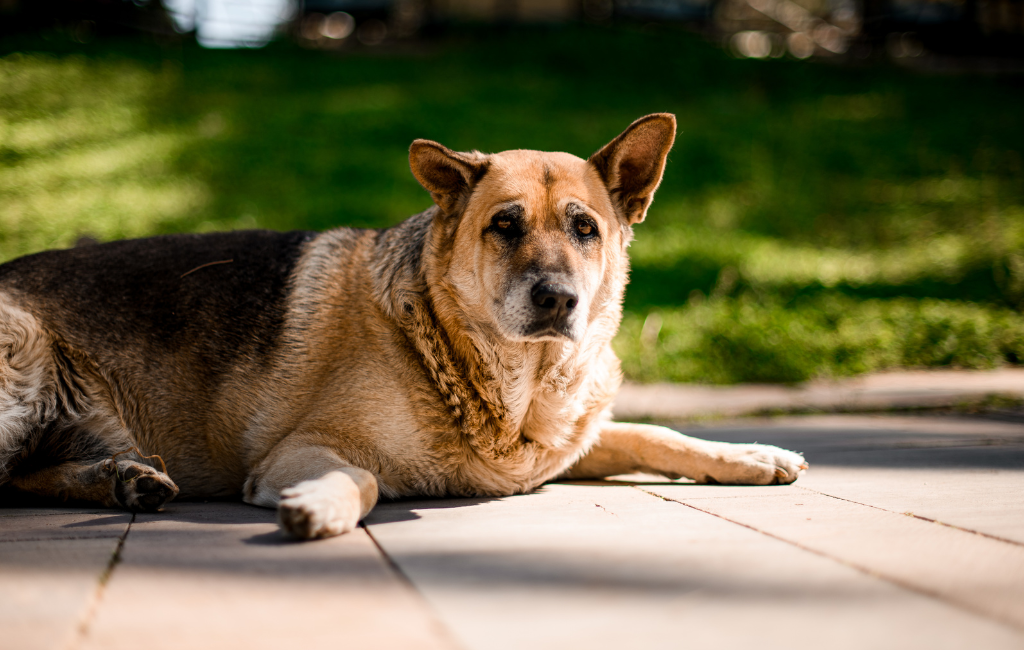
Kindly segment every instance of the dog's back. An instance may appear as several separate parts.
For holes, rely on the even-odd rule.
[[[14,294],[19,302],[31,304],[33,313],[65,336],[74,337],[69,343],[98,355],[121,354],[136,350],[158,355],[175,354],[201,355],[207,378],[214,379],[225,367],[224,355],[245,355],[257,359],[266,355],[282,325],[288,280],[306,243],[316,234],[303,232],[243,231],[202,235],[174,235],[85,246],[27,256],[0,266],[0,291]]]

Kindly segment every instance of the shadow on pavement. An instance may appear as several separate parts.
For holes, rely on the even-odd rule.
[[[972,468],[1024,470],[1024,424],[1001,422],[979,418],[907,416],[807,416],[771,419],[697,427],[672,427],[688,435],[704,439],[736,443],[758,443],[774,445],[802,453],[812,466],[919,468]]]

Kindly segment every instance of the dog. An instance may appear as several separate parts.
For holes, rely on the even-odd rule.
[[[157,512],[171,499],[236,499],[277,510],[282,529],[303,540],[351,531],[381,497],[501,496],[528,492],[553,478],[592,479],[640,471],[707,483],[767,485],[793,482],[807,466],[802,455],[767,445],[718,443],[695,439],[660,426],[611,422],[611,406],[623,376],[610,343],[619,325],[629,268],[627,248],[659,185],[677,128],[673,114],[643,116],[586,161],[566,153],[517,150],[493,154],[455,152],[431,140],[414,140],[409,151],[412,174],[434,199],[431,208],[390,229],[282,233],[258,231],[152,237],[38,253],[0,265],[0,493],[14,496]]]

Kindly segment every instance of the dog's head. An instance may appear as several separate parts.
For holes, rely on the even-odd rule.
[[[625,251],[631,236],[631,226],[643,220],[663,174],[666,158],[675,136],[676,122],[672,114],[655,114],[640,118],[586,161],[569,154],[519,150],[490,154],[454,152],[435,142],[416,139],[409,152],[413,175],[431,194],[439,209],[435,221],[434,246],[443,266],[438,277],[465,313],[473,315],[473,320],[511,341],[566,340],[581,342],[592,320],[620,301],[628,266]]]

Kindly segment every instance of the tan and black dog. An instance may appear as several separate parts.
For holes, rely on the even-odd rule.
[[[432,141],[416,140],[409,151],[412,171],[437,205],[391,229],[279,233],[260,231],[158,237],[40,253],[0,265],[0,483],[2,492],[155,511],[171,498],[238,498],[278,510],[281,526],[302,539],[335,535],[354,528],[381,496],[505,495],[526,492],[555,477],[591,478],[641,471],[708,482],[748,484],[790,483],[806,468],[802,456],[772,446],[705,442],[653,425],[612,423],[609,411],[622,377],[610,343],[619,325],[633,226],[643,220],[662,175],[676,127],[672,114],[642,117],[587,161],[568,154],[518,150],[489,155],[454,152]]]

